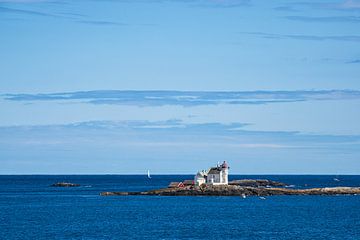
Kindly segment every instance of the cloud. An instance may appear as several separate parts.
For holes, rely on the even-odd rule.
[[[14,126],[4,126],[0,127],[0,142],[2,146],[7,145],[35,145],[41,147],[45,145],[57,146],[58,145],[67,145],[75,148],[77,145],[88,146],[94,145],[99,147],[107,145],[118,146],[116,145],[143,147],[172,147],[185,146],[190,148],[203,147],[201,148],[222,147],[229,147],[234,149],[243,148],[270,148],[274,149],[295,148],[328,148],[332,146],[341,147],[360,143],[360,136],[356,135],[323,135],[307,134],[299,132],[277,131],[260,131],[246,130],[247,123],[231,123],[227,124],[221,123],[188,123],[178,120],[168,120],[164,121],[98,121],[82,122],[58,125]]]
[[[181,3],[186,4],[189,6],[199,7],[212,8],[229,8],[238,7],[251,6],[251,4],[252,0],[118,0],[125,3],[135,3],[133,2],[139,3],[137,2],[144,3]]]
[[[360,17],[352,16],[341,16],[323,17],[316,17],[298,16],[287,16],[286,19],[294,21],[309,22],[309,23],[314,22],[321,22],[328,23],[339,22],[358,23],[360,22]]]
[[[51,13],[46,7],[41,8],[41,11],[31,9],[34,4],[40,4],[39,7],[42,4],[71,4],[73,3],[68,1],[44,0],[0,0],[0,4],[4,3],[6,6],[0,6],[0,12],[19,15],[20,14],[25,15],[29,15],[41,17],[49,17],[63,19],[71,21],[78,23],[96,26],[129,26],[130,24],[123,23],[118,21],[97,19],[91,19],[91,17],[76,13],[66,12],[61,12]],[[131,4],[135,2],[148,3],[163,3],[168,2],[172,3],[175,2],[184,3],[196,7],[228,8],[244,6],[249,6],[252,0],[154,0],[150,1],[142,0],[135,0],[131,1],[127,0],[119,0],[119,2],[127,3]],[[155,24],[150,24],[136,24],[139,26],[152,26]],[[12,20],[15,18],[3,18],[3,20]],[[116,1],[107,1],[108,3],[112,4]],[[101,1],[102,3],[105,1]],[[96,1],[98,0],[91,0]]]
[[[16,8],[0,6],[0,12],[12,14],[30,15],[34,16],[43,17],[48,17],[64,19],[70,20],[79,23],[92,25],[103,26],[123,26],[127,25],[127,24],[114,21],[96,20],[92,19],[91,20],[87,19],[88,17],[82,14],[67,12],[63,12],[55,14],[50,13],[41,11],[32,10]],[[10,3],[32,3],[37,2],[41,3],[45,2],[47,3],[49,1],[16,1]]]
[[[104,21],[88,20],[80,20],[75,22],[81,23],[93,25],[108,26],[124,26],[128,25],[128,24],[116,22],[114,21]]]
[[[0,3],[45,3],[43,2],[49,3],[49,2],[51,3],[56,2],[56,3],[60,1],[48,0],[0,0]]]
[[[233,172],[252,172],[263,167],[272,167],[274,173],[285,172],[291,172],[295,165],[307,165],[309,170],[316,167],[317,171],[323,172],[325,167],[330,163],[346,164],[354,162],[348,169],[358,169],[356,164],[360,153],[360,135],[311,135],[298,132],[248,131],[241,127],[243,123],[222,124],[218,123],[188,123],[174,120],[157,122],[139,121],[121,121],[117,122],[105,121],[83,122],[59,125],[11,126],[0,127],[0,152],[1,172],[7,174],[14,172],[19,173],[115,173],[119,174],[120,169],[124,174],[144,172],[148,169],[164,173],[184,171],[189,173],[222,159],[226,159],[232,163]],[[232,129],[240,125],[238,130]],[[165,126],[160,128],[151,126]],[[262,170],[268,173],[269,170]]]
[[[352,64],[356,64],[360,63],[360,59],[355,59],[353,60],[348,61],[345,63]]]
[[[347,0],[337,6],[341,7],[339,8],[352,9],[360,9],[360,1],[358,0]]]
[[[14,126],[4,126],[0,127],[0,143],[7,144],[38,145],[49,145],[74,144],[87,145],[118,144],[130,146],[144,147],[161,146],[185,146],[193,147],[200,144],[204,145],[211,144],[215,145],[230,144],[234,139],[228,136],[235,135],[239,135],[239,130],[235,131],[232,129],[240,129],[248,124],[241,123],[232,123],[228,124],[214,123],[186,123],[175,119],[162,121],[97,121],[81,122],[57,125]]]
[[[197,4],[197,6],[209,7],[224,8],[242,7],[251,5],[251,0],[194,0],[193,3]]]
[[[208,105],[229,104],[266,104],[290,102],[329,100],[337,100],[360,99],[360,91],[354,90],[327,90],[269,91],[180,91],[136,91],[114,90],[99,90],[97,91],[84,91],[78,92],[56,93],[22,94],[5,94],[1,95],[4,100],[12,101],[33,102],[39,101],[78,102],[93,104],[113,104],[124,105],[147,106],[160,106],[169,105],[192,106]]]
[[[274,8],[275,10],[292,12],[310,9],[320,10],[327,10],[350,11],[356,11],[360,10],[360,1],[358,0],[344,0],[336,2],[332,1],[326,1],[320,2],[312,1],[304,2],[306,1],[299,2],[285,3],[285,4],[278,7]]]
[[[300,11],[296,9],[292,6],[281,6],[279,7],[275,7],[274,10],[281,11],[293,12],[297,12]]]
[[[171,120],[159,121],[130,120],[124,121],[91,121],[74,123],[62,125],[49,125],[49,127],[55,126],[59,127],[75,129],[105,129],[109,130],[122,129],[130,129],[142,131],[151,130],[160,130],[158,131],[167,130],[175,131],[179,130],[182,132],[187,130],[200,132],[201,131],[207,133],[217,131],[227,131],[232,132],[236,129],[241,129],[250,124],[246,123],[231,123],[227,124],[219,123],[186,123],[179,119],[169,119]]]
[[[290,39],[299,40],[320,41],[335,41],[356,42],[360,42],[360,35],[348,35],[332,36],[328,36],[308,35],[304,35],[278,34],[271,33],[257,32],[242,32],[240,33],[245,34],[252,35],[268,39]]]
[[[259,143],[248,143],[246,144],[239,144],[239,147],[248,148],[288,148],[292,147],[292,146],[280,144]]]
[[[37,11],[31,10],[27,10],[14,8],[4,7],[0,6],[0,12],[7,13],[24,14],[28,15],[32,15],[46,17],[60,17],[60,16],[48,13]]]

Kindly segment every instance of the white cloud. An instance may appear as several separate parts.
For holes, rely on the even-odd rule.
[[[360,1],[356,0],[347,0],[341,4],[340,5],[341,8],[350,9],[360,9]]]

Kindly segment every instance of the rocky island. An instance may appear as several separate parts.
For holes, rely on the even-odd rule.
[[[173,196],[239,196],[243,197],[250,196],[258,196],[260,197],[276,195],[355,195],[360,194],[360,187],[332,187],[301,189],[288,188],[287,184],[279,182],[263,179],[253,180],[255,179],[247,179],[228,181],[228,173],[229,167],[225,160],[221,165],[219,164],[215,167],[213,167],[206,171],[204,170],[200,171],[195,175],[194,180],[185,180],[182,182],[171,182],[167,188],[138,192],[103,192],[99,195],[106,196],[146,195]]]
[[[55,187],[77,187],[81,185],[79,184],[72,183],[66,182],[57,182],[59,183],[55,183],[50,186]]]
[[[171,187],[160,189],[141,192],[102,192],[101,195],[104,196],[115,196],[138,195],[147,195],[170,196],[240,196],[244,197],[249,196],[262,196],[285,195],[355,195],[360,194],[360,187],[343,187],[321,188],[299,189],[295,189],[276,187],[253,187],[237,185],[203,185],[198,187],[194,186],[175,187]]]

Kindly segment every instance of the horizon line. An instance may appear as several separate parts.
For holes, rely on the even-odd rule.
[[[0,176],[111,176],[147,176],[147,173],[142,174],[136,173],[122,173],[124,174],[118,173],[71,173],[67,174],[63,173],[55,174],[51,174],[43,173],[45,174],[37,173],[32,174],[30,173],[22,173],[20,174],[0,174]],[[267,173],[269,174],[261,173],[257,173],[259,174],[253,173],[231,173],[233,174],[229,174],[229,176],[233,175],[256,176],[320,176],[331,176],[335,175],[340,176],[360,176],[360,173]],[[180,174],[172,173],[162,173],[160,174],[151,174],[151,176],[181,176],[196,175],[196,173],[178,173]]]

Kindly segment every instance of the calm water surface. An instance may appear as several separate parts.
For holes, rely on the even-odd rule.
[[[181,197],[135,196],[103,197],[99,196],[100,191],[139,191],[164,187],[171,181],[179,181],[192,178],[192,176],[170,176],[158,175],[149,180],[144,176],[102,175],[75,176],[0,176],[0,239],[360,239],[360,196],[273,196],[263,200],[256,197],[241,198],[237,197]],[[279,181],[302,188],[307,187],[360,186],[360,176],[338,176],[339,182],[333,180],[334,176],[282,176],[230,176],[231,179],[252,178],[263,178]],[[77,188],[55,188],[48,185],[60,181],[67,181],[82,184]]]

